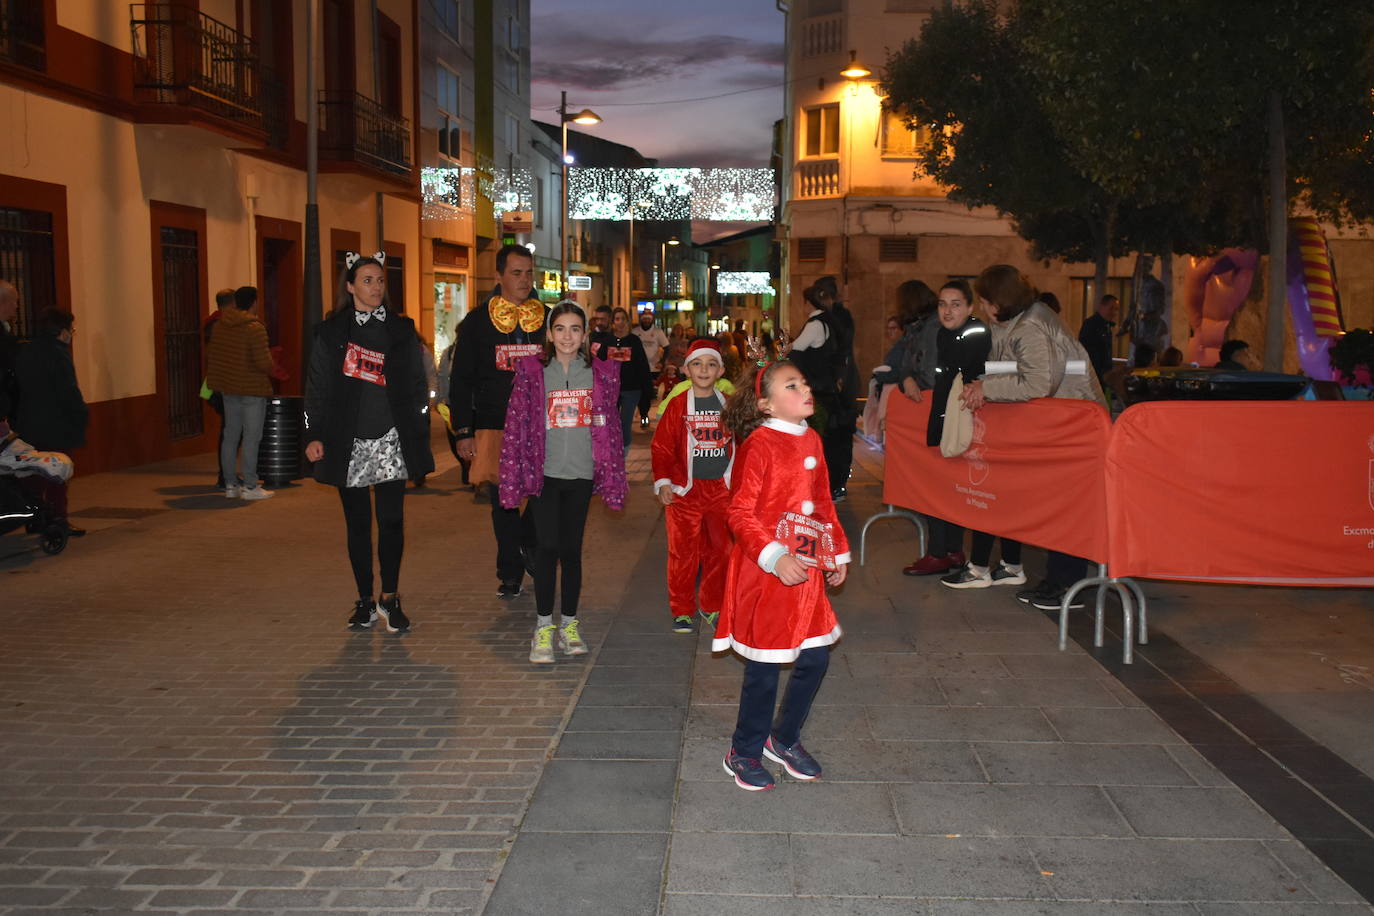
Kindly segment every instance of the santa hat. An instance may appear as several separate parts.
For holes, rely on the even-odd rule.
[[[699,338],[690,345],[683,363],[684,366],[703,356],[713,357],[723,369],[724,361],[715,341],[709,338]]]

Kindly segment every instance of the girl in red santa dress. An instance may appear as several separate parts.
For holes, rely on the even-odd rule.
[[[844,583],[850,556],[847,541],[835,515],[821,439],[805,423],[814,411],[814,398],[800,370],[784,360],[757,367],[728,403],[725,416],[739,446],[732,474],[729,525],[736,539],[728,565],[725,599],[712,646],[714,652],[732,649],[746,660],[737,725],[723,767],[741,788],[752,791],[771,789],[775,782],[760,757],[779,763],[794,778],[808,780],[820,776],[821,767],[799,742],[800,733],[827,668],[830,648],[842,635],[825,589]],[[774,715],[780,665],[795,664],[780,710]]]

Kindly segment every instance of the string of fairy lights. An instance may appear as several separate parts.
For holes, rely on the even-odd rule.
[[[577,220],[677,220],[770,221],[773,216],[775,198],[774,171],[766,168],[631,168],[575,167],[568,169],[568,217]],[[533,209],[535,181],[530,170],[461,167],[443,168],[427,167],[421,169],[421,189],[426,218],[443,219],[474,211],[476,192],[491,200],[496,213]]]

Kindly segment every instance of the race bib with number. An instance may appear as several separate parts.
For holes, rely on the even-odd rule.
[[[832,531],[832,525],[800,513],[788,512],[781,517],[775,530],[775,539],[785,545],[790,553],[806,566],[816,566],[824,570],[833,571],[837,569]]]
[[[348,377],[357,379],[385,387],[386,383],[384,374],[385,354],[358,345],[351,342],[347,345],[343,365],[343,374]]]
[[[685,415],[691,450],[694,458],[721,458],[726,457],[731,438],[729,430],[721,424],[719,412],[689,413]]]
[[[513,371],[516,363],[526,356],[542,354],[543,350],[542,344],[500,344],[495,347],[495,365],[498,370],[505,371]]]
[[[576,389],[555,389],[548,391],[546,397],[547,429],[566,429],[593,426],[592,388],[578,388]]]
[[[611,361],[620,362],[627,362],[631,360],[631,348],[627,346],[615,346],[607,348],[607,359]]]

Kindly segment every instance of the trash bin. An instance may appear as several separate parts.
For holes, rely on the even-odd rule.
[[[258,461],[259,476],[271,487],[279,487],[301,478],[304,446],[303,398],[298,396],[275,396],[268,399]]]

